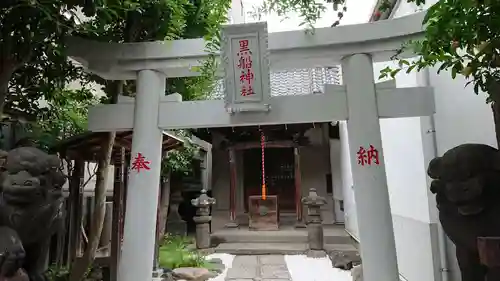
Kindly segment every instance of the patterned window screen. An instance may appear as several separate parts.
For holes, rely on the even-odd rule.
[[[324,93],[324,84],[340,84],[341,74],[339,65],[334,67],[324,68],[302,69],[291,70],[275,72],[271,72],[271,96],[296,95],[303,95],[319,93]],[[224,85],[223,80],[218,80],[216,85],[214,93],[210,95],[210,99],[222,99],[224,95]]]

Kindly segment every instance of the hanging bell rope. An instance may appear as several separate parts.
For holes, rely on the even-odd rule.
[[[261,153],[262,159],[261,158],[262,166],[262,188],[261,192],[262,200],[266,200],[266,195],[267,191],[266,188],[265,169],[265,136],[262,130],[260,130],[261,149]]]

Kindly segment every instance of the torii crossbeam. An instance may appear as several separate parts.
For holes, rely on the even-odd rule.
[[[149,161],[146,170],[134,169],[130,171],[122,255],[120,260],[118,281],[148,280],[152,276],[161,156],[161,132],[165,129],[302,123],[347,120],[348,135],[360,239],[365,281],[399,281],[399,276],[381,138],[379,118],[388,118],[432,115],[434,111],[433,91],[428,87],[396,89],[393,83],[374,84],[373,61],[388,61],[391,54],[398,50],[404,41],[417,38],[422,35],[421,23],[424,12],[406,17],[367,24],[345,26],[334,28],[317,29],[313,35],[307,35],[302,31],[269,34],[270,69],[288,69],[310,67],[328,67],[341,64],[343,73],[343,86],[327,85],[325,93],[300,96],[268,97],[266,104],[270,110],[231,114],[227,113],[227,101],[181,101],[177,95],[164,96],[166,77],[181,77],[198,75],[190,69],[198,64],[198,60],[207,56],[201,39],[141,43],[109,44],[76,40],[70,46],[69,54],[87,66],[89,70],[108,79],[137,79],[137,93],[134,103],[126,102],[115,105],[102,105],[91,108],[89,115],[89,129],[93,131],[134,130],[132,155],[139,155],[143,161]],[[358,164],[357,151],[369,147],[375,149],[379,155],[376,166]],[[256,39],[262,39],[262,32],[254,32]]]
[[[266,114],[253,113],[231,116],[225,110],[223,100],[212,100],[176,102],[181,101],[181,97],[167,96],[161,98],[158,109],[159,115],[157,126],[163,130],[174,129],[224,127],[236,127],[243,126],[325,122],[348,119],[347,98],[346,87],[337,85],[326,85],[326,90],[324,94],[303,95],[271,97],[272,110]],[[393,81],[376,84],[376,96],[378,108],[378,117],[387,118],[426,116],[433,114],[434,106],[434,100],[432,88],[428,87],[396,88]],[[114,105],[98,105],[90,108],[88,130],[95,131],[131,130],[133,126],[134,114],[134,98]]]

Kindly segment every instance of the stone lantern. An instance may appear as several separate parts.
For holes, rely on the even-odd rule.
[[[327,203],[325,198],[318,195],[315,188],[311,188],[307,197],[302,198],[302,203],[306,206],[307,212],[306,222],[308,233],[308,238],[309,250],[316,251],[320,251],[324,250],[323,239],[323,229],[321,215],[321,207]]]
[[[196,215],[193,219],[196,224],[196,247],[199,249],[205,249],[210,248],[211,244],[210,235],[210,223],[211,219],[210,212],[210,207],[217,201],[213,198],[209,197],[206,193],[207,191],[203,189],[199,197],[191,201],[192,205],[197,208]]]

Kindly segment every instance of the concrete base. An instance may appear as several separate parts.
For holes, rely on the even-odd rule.
[[[252,231],[245,228],[235,229],[225,229],[217,231],[211,236],[215,252],[242,255],[291,254],[305,254],[309,250],[308,241],[308,233],[306,229],[295,229],[291,226],[282,228],[278,231]],[[344,231],[343,227],[325,226],[324,233],[325,250],[328,252],[335,251],[347,252],[356,255],[358,250],[351,242],[351,237]]]
[[[297,221],[295,225],[295,228],[301,229],[306,228],[306,224],[305,223],[301,221]]]
[[[296,243],[292,244],[288,243],[223,243],[214,248],[214,253],[224,253],[236,255],[294,255],[307,254],[309,251],[307,243]],[[341,251],[350,255],[355,255],[359,252],[354,246],[346,244],[332,244],[328,245],[325,245],[325,251],[320,252],[328,252]]]
[[[312,258],[322,258],[327,256],[327,253],[325,251],[321,250],[309,250],[306,252],[306,256]]]
[[[238,229],[223,229],[216,231],[211,235],[212,243],[218,244],[223,243],[302,243],[306,244],[308,241],[308,233],[306,229],[296,229],[292,226],[286,227],[281,227],[279,231],[253,231],[241,225]],[[344,230],[343,226],[324,226],[324,244],[347,244],[352,245],[352,240],[350,235]]]
[[[229,222],[225,224],[225,228],[238,228],[239,226],[240,225],[236,222]]]

